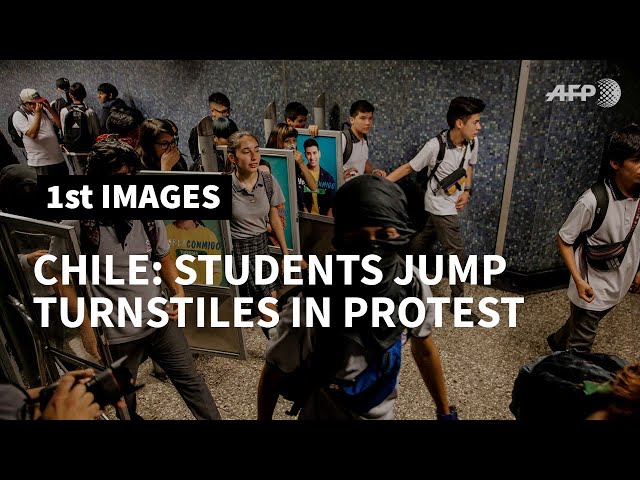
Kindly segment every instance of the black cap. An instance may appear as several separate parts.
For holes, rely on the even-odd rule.
[[[58,88],[64,90],[69,90],[70,86],[70,82],[67,78],[61,77],[56,80],[56,88]]]

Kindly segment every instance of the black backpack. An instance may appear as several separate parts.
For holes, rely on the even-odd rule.
[[[26,148],[24,147],[23,138],[22,140],[23,134],[20,132],[18,132],[13,124],[13,117],[15,112],[12,112],[8,118],[8,131],[10,135],[12,141],[17,147],[22,148]],[[28,118],[26,112],[20,107],[17,111],[21,113],[25,118]]]
[[[75,104],[67,107],[68,110],[64,122],[64,130],[63,142],[66,149],[70,152],[86,153],[90,151],[96,140],[91,133],[89,127],[89,122],[86,105],[79,105]]]
[[[352,153],[353,147],[352,133],[350,126],[347,122],[343,122],[343,129],[340,131],[345,135],[346,139],[345,149],[343,155],[343,166],[348,161]],[[366,134],[364,138],[366,141]]]
[[[616,375],[628,362],[618,356],[599,353],[587,353],[571,350],[541,357],[531,363],[526,364],[520,369],[514,384],[509,409],[516,419],[529,422],[538,421],[550,422],[555,421],[569,422],[583,420],[592,413],[606,407],[611,400],[607,383],[612,381]]]

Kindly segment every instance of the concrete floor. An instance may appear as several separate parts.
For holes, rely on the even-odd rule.
[[[493,328],[453,328],[453,316],[448,311],[444,313],[443,324],[433,335],[441,354],[450,403],[458,405],[459,418],[485,420],[514,419],[508,408],[514,381],[520,367],[542,355],[551,353],[546,344],[546,336],[564,323],[569,311],[569,303],[564,289],[525,296],[525,303],[518,305],[517,326],[510,329],[507,324],[507,305],[499,305],[494,309],[501,314],[500,324]],[[248,359],[243,361],[217,357],[200,355],[196,362],[198,369],[203,373],[224,419],[255,419],[257,385],[264,358],[266,339],[259,327],[245,330]],[[601,322],[593,351],[616,354],[629,361],[640,361],[640,295],[629,295]],[[138,382],[146,385],[138,394],[138,412],[146,419],[189,419],[193,418],[173,386],[151,376],[151,364],[148,360],[141,366]],[[398,400],[395,409],[396,419],[435,419],[435,408],[411,356],[409,348],[404,348]],[[464,293],[477,299],[488,296],[497,298],[518,295],[485,287],[467,285]],[[284,413],[290,403],[281,399],[273,417],[277,419],[293,419]],[[449,296],[448,284],[442,283],[433,287],[434,296]]]

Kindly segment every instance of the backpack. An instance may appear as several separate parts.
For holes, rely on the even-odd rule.
[[[82,253],[86,255],[96,255],[98,251],[100,243],[100,225],[98,221],[94,220],[80,220],[80,245]],[[155,262],[161,260],[157,252],[158,234],[155,220],[142,220],[143,227],[152,248],[151,256],[151,260]]]
[[[594,218],[591,226],[588,230],[581,232],[572,245],[575,250],[600,228],[605,218],[608,208],[608,203],[609,201],[605,183],[602,180],[593,184],[590,189],[596,197],[597,205]]]
[[[334,301],[331,305],[332,325],[328,328],[316,328],[315,333],[314,349],[297,369],[280,377],[277,388],[280,395],[293,403],[287,415],[296,416],[314,390],[322,389],[340,405],[359,415],[365,414],[388,397],[396,387],[401,364],[404,327],[399,321],[391,328],[382,323],[377,329],[371,327],[369,318],[363,317],[354,321],[352,329],[339,324],[343,316],[343,306]],[[362,345],[367,355],[367,367],[351,381],[336,378],[336,373],[343,367],[342,362],[346,345],[352,341]],[[279,300],[277,308],[281,309],[287,302],[289,297],[296,296],[302,291],[305,296],[317,298],[323,297],[338,298],[334,288],[343,289],[342,285],[330,286],[319,285],[311,286],[307,285],[291,288]],[[416,296],[418,289],[417,282],[414,278],[409,286],[398,286],[398,289],[406,289],[408,296]],[[410,317],[418,313],[407,312]]]
[[[70,152],[86,153],[90,151],[96,140],[91,133],[89,127],[89,122],[86,105],[79,105],[75,104],[67,107],[67,113],[65,117],[63,129],[64,133],[63,138],[63,143],[66,149]]]
[[[434,177],[445,156],[447,145],[447,138],[448,130],[444,129],[436,137],[439,143],[439,150],[437,156],[435,165],[431,170],[424,168],[415,174],[415,181],[408,176],[396,182],[403,190],[407,198],[408,206],[408,214],[411,228],[417,231],[421,231],[424,227],[428,219],[428,215],[424,208],[424,200],[430,180]],[[474,151],[475,143],[473,139],[469,144],[470,151]]]
[[[271,204],[271,200],[273,196],[273,178],[271,174],[264,172],[262,172],[266,192],[269,203],[270,206]]]
[[[10,135],[12,141],[17,147],[21,148],[25,148],[22,137],[24,137],[22,133],[17,131],[17,130],[13,124],[13,117],[15,112],[12,112],[8,118],[8,131]],[[26,112],[20,107],[17,111],[21,113],[25,118],[28,118]]]
[[[341,131],[344,135],[346,139],[345,149],[343,153],[343,165],[347,163],[352,153],[353,149],[353,141],[351,135],[352,135],[350,125],[345,121],[342,126],[344,127]],[[366,134],[364,138],[366,141]]]
[[[581,421],[595,411],[605,408],[610,402],[608,383],[613,380],[617,372],[628,363],[618,356],[599,353],[588,353],[571,350],[540,357],[535,361],[525,365],[520,369],[514,384],[511,401],[509,408],[516,419],[527,421]]]

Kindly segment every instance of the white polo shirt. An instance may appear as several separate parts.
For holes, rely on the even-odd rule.
[[[351,154],[347,162],[343,164],[343,172],[353,167],[357,169],[357,173],[353,177],[345,178],[345,182],[360,175],[364,175],[365,166],[369,156],[368,142],[365,135],[361,141],[350,131],[353,144]],[[342,133],[342,150],[343,156],[345,151],[347,139],[344,133]]]
[[[465,157],[463,165],[466,171],[469,164],[473,165],[477,164],[479,143],[476,137],[473,150],[468,146],[457,147],[451,140],[448,132],[447,137],[447,146],[444,157],[434,176],[430,181],[424,198],[425,210],[433,214],[442,216],[459,214],[455,205],[463,191],[457,191],[449,197],[441,188],[434,195],[433,191],[438,187],[438,181],[449,175],[459,168],[463,153]],[[439,139],[435,137],[428,141],[413,159],[409,163],[414,171],[420,171],[427,167],[431,169],[435,166],[439,149]]]
[[[634,232],[622,263],[617,269],[609,271],[601,271],[590,268],[582,257],[582,245],[575,252],[575,260],[581,275],[591,286],[596,297],[589,303],[580,298],[573,278],[571,278],[567,294],[572,303],[586,310],[603,311],[618,304],[627,293],[637,272],[640,261],[640,226],[637,226]],[[623,241],[630,230],[638,206],[639,198],[626,198],[613,182],[608,179],[605,183],[609,202],[606,215],[601,226],[587,241],[589,245],[599,245]],[[578,200],[559,232],[560,238],[568,244],[573,244],[581,232],[588,230],[592,225],[597,204],[595,194],[589,188]]]
[[[13,124],[17,131],[23,134],[23,141],[27,157],[27,162],[29,166],[38,167],[54,165],[65,162],[65,159],[58,142],[58,138],[55,132],[53,121],[51,120],[47,111],[42,112],[39,132],[35,139],[27,136],[25,132],[29,130],[33,124],[35,115],[27,111],[27,119],[21,112],[16,111],[13,116]]]

